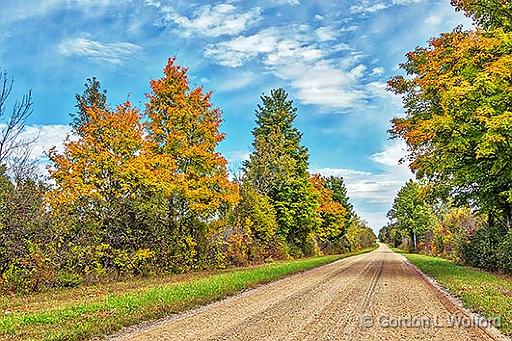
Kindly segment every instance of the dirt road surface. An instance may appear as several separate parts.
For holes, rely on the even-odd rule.
[[[302,340],[380,340],[494,340],[451,303],[445,299],[415,271],[403,256],[392,252],[383,244],[378,249],[370,253],[344,259],[319,268],[291,276],[222,301],[142,327],[136,327],[110,339],[117,341],[189,340]]]

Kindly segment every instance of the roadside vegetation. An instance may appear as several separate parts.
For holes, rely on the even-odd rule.
[[[95,336],[105,335],[132,324],[165,316],[189,309],[195,306],[208,303],[263,283],[269,282],[288,275],[316,267],[359,253],[371,251],[374,247],[357,252],[340,255],[334,255],[279,262],[251,267],[231,269],[154,278],[129,280],[63,290],[52,290],[42,293],[30,295],[4,297],[0,303],[2,316],[0,320],[0,340],[82,340]]]
[[[490,318],[501,317],[501,326],[499,329],[508,336],[512,336],[512,281],[510,277],[495,274],[485,271],[470,267],[458,265],[452,261],[437,257],[415,254],[404,253],[405,257],[415,265],[422,271],[434,279],[462,301],[465,307],[486,317]]]
[[[68,137],[62,150],[52,149],[48,152],[49,163],[48,172],[45,176],[30,158],[31,141],[22,139],[26,123],[32,111],[31,93],[16,102],[10,97],[13,81],[3,72],[0,77],[0,292],[28,293],[92,283],[258,264],[309,256],[342,253],[359,250],[374,244],[375,235],[357,215],[348,200],[342,177],[326,177],[309,173],[309,152],[301,143],[302,133],[293,125],[298,112],[283,89],[272,90],[256,107],[253,149],[249,159],[229,177],[226,158],[216,149],[225,136],[220,130],[222,111],[211,102],[211,93],[199,88],[190,88],[187,69],[176,64],[175,58],[169,58],[161,78],[150,82],[144,111],[134,107],[129,102],[112,105],[97,78],[87,79],[83,94],[76,94],[76,112],[71,114],[72,135]]]
[[[407,159],[418,180],[407,182],[397,195],[389,213],[390,223],[380,231],[380,239],[388,244],[414,252],[443,257],[461,264],[498,272],[512,274],[512,160],[511,156],[512,134],[512,5],[510,1],[464,0],[451,0],[457,11],[462,11],[475,22],[475,28],[467,30],[457,27],[452,31],[431,39],[426,47],[419,47],[408,53],[406,62],[401,65],[407,76],[397,76],[388,81],[389,89],[402,97],[405,114],[392,120],[391,136],[404,139],[408,148]]]

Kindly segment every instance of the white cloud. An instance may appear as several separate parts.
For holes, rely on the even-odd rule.
[[[67,125],[55,124],[57,125],[32,125],[26,126],[24,131],[20,134],[19,139],[25,141],[33,141],[30,146],[30,150],[29,159],[34,162],[37,172],[41,175],[47,175],[47,167],[50,163],[47,154],[51,148],[55,147],[58,152],[63,152],[63,144],[66,138],[71,135],[71,128]]]
[[[436,25],[441,23],[442,21],[442,20],[439,16],[433,15],[432,15],[428,17],[423,21],[427,24],[432,25]]]
[[[261,19],[261,10],[258,6],[245,12],[238,11],[236,7],[231,4],[225,3],[212,6],[208,5],[202,6],[197,9],[190,18],[179,14],[171,7],[167,6],[162,7],[161,12],[165,14],[162,20],[165,23],[172,22],[180,27],[180,33],[185,36],[189,36],[195,33],[207,36],[217,37],[224,35],[237,35],[256,23]]]
[[[325,52],[315,44],[311,42],[312,37],[304,33],[305,27],[296,27],[294,32],[289,32],[271,27],[248,36],[239,36],[229,40],[206,45],[205,56],[216,59],[218,63],[225,66],[236,67],[240,66],[249,60],[259,56],[263,56],[263,63],[269,66],[274,66],[284,64],[288,64],[299,61],[312,61],[317,60],[325,55]]]
[[[352,26],[344,27],[337,30],[340,32],[352,32],[358,29],[358,26],[356,25],[350,25]]]
[[[350,7],[350,12],[356,14],[366,14],[370,13],[370,14],[378,12],[393,6],[406,5],[417,3],[425,0],[398,0],[384,1],[374,2],[367,0],[361,0],[358,4]]]
[[[62,152],[63,150],[63,143],[67,136],[71,134],[71,128],[67,125],[32,125],[26,127],[23,133],[21,134],[20,139],[27,140],[35,140],[32,146],[30,157],[35,160],[43,160],[47,157],[45,155],[51,148],[56,147],[57,151]]]
[[[325,17],[317,14],[318,15],[315,15],[314,19],[318,21],[322,21],[326,18]]]
[[[385,9],[389,7],[388,5],[382,2],[381,2],[370,5],[366,4],[356,5],[350,7],[350,12],[353,13],[374,13]]]
[[[385,70],[384,69],[383,67],[376,67],[372,69],[372,75],[379,75],[383,74]]]
[[[397,5],[405,5],[419,3],[425,0],[393,0],[392,3],[392,4]]]
[[[382,151],[375,153],[370,157],[381,171],[370,172],[350,169],[338,168],[316,168],[311,169],[311,173],[319,173],[326,176],[339,176],[343,177],[347,188],[348,195],[356,210],[364,219],[368,221],[371,227],[377,230],[385,224],[387,211],[391,208],[395,195],[407,180],[413,177],[412,173],[409,169],[407,164],[398,162],[406,156],[405,142],[397,140],[389,143],[384,146]]]
[[[162,7],[161,6],[161,2],[157,0],[145,0],[145,4],[148,6],[152,6],[158,8]]]
[[[77,56],[99,61],[103,61],[115,64],[122,64],[124,60],[130,57],[141,50],[142,50],[142,47],[128,42],[122,42],[106,43],[85,38],[73,38],[65,40],[59,44],[58,48],[60,53],[65,56]]]
[[[317,36],[320,41],[328,41],[333,40],[336,38],[335,34],[330,27],[320,27],[319,28],[315,30],[315,32]]]
[[[250,152],[246,150],[239,150],[237,151],[233,151],[225,153],[226,160],[228,161],[228,167],[229,175],[232,180],[240,176],[243,164],[244,161],[249,160],[250,156]]]
[[[88,16],[97,15],[104,12],[98,9],[106,9],[113,6],[119,6],[121,2],[114,0],[26,0],[24,1],[8,1],[9,10],[9,14],[0,16],[0,23],[21,21],[36,17],[44,16],[64,7],[86,12]]]
[[[313,30],[308,26],[301,25],[286,29],[271,27],[247,36],[242,35],[229,40],[208,44],[205,51],[205,55],[216,60],[219,64],[235,68],[257,58],[276,76],[289,82],[296,91],[296,97],[306,104],[315,104],[323,107],[340,108],[348,108],[356,106],[364,102],[368,95],[373,95],[363,85],[367,67],[357,62],[362,56],[343,42],[332,44],[320,40],[331,40],[327,35],[327,28],[319,32],[326,39],[318,39],[319,30]],[[345,57],[333,57],[334,53],[345,52]]]
[[[272,3],[279,5],[287,5],[296,6],[301,4],[299,0],[271,0]]]
[[[243,72],[227,78],[220,80],[215,88],[215,90],[223,92],[229,92],[240,89],[249,85],[257,78],[254,72],[249,71],[247,72]]]
[[[208,45],[205,51],[205,56],[213,58],[220,64],[225,66],[236,67],[240,66],[247,61],[261,54],[268,54],[275,50],[278,42],[278,39],[271,34],[267,29],[256,34],[249,36],[240,36],[230,40]]]
[[[315,104],[328,107],[351,107],[359,103],[365,96],[365,91],[357,87],[364,72],[364,65],[358,65],[349,70],[342,70],[325,61],[321,61],[312,65],[298,64],[287,66],[283,66],[276,71],[277,75],[284,79],[289,79],[292,85],[297,91],[297,96],[304,104]]]
[[[380,173],[376,173],[340,168],[318,168],[310,170],[313,173],[319,173],[326,176],[340,176],[344,178],[346,185],[348,194],[354,204],[363,206],[374,205],[379,205],[390,206],[396,193],[403,184],[410,176],[406,176],[401,170],[399,176],[391,169]]]
[[[371,156],[372,160],[382,165],[389,167],[397,167],[402,166],[401,161],[405,156],[407,152],[407,148],[405,143],[401,140],[397,140],[387,145],[386,146],[383,151],[376,153]]]
[[[311,170],[311,173],[317,173],[321,174],[325,176],[331,176],[342,177],[347,178],[345,177],[362,176],[369,176],[373,174],[370,172],[360,171],[351,169],[341,168],[335,168],[327,167],[325,168],[319,168]]]
[[[371,94],[371,97],[387,98],[391,99],[396,106],[397,103],[400,107],[401,104],[400,97],[395,95],[388,91],[387,90],[387,83],[380,82],[374,81],[376,82],[371,82],[366,85],[366,88],[367,92]]]
[[[237,151],[232,151],[227,153],[226,155],[226,159],[231,163],[241,162],[244,161],[249,160],[251,154],[250,151],[244,150],[241,150]]]

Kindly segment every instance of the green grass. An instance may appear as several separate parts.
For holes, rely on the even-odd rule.
[[[403,253],[405,257],[415,265],[422,271],[437,281],[454,295],[461,299],[465,307],[471,310],[489,318],[499,316],[502,318],[502,325],[500,329],[505,334],[512,336],[512,278],[495,274],[469,267],[458,265],[448,260],[436,257],[414,254]]]
[[[241,291],[291,274],[310,269],[356,254],[335,255],[272,263],[253,267],[232,269],[211,273],[199,273],[161,278],[143,279],[56,291],[27,296],[3,296],[0,301],[0,340],[82,340],[95,336],[102,336],[116,331],[126,326],[158,318],[189,309],[195,306],[212,302]],[[368,252],[373,249],[367,249],[356,253]]]

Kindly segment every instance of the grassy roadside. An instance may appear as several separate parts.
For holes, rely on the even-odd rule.
[[[461,299],[465,307],[484,316],[489,317],[501,316],[502,320],[502,324],[501,331],[508,336],[512,336],[512,279],[507,277],[469,267],[457,265],[451,261],[441,258],[422,255],[405,253],[401,252],[409,261],[415,265],[422,271],[437,281],[454,295]],[[400,252],[395,249],[394,252]]]
[[[321,266],[339,259],[373,250],[373,248],[347,254],[317,257],[267,264],[253,267],[232,269],[221,271],[151,279],[138,279],[130,281],[44,293],[39,295],[0,297],[0,340],[82,340],[111,333],[126,326],[153,319],[189,309],[197,305],[205,304],[257,285],[275,280],[291,274]]]

